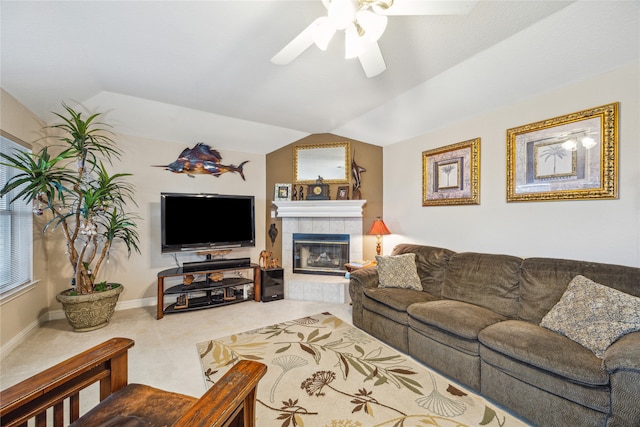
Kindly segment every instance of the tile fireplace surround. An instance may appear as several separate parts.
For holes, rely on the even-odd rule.
[[[348,286],[348,280],[341,276],[298,274],[293,274],[293,233],[340,234],[348,234],[350,239],[350,247],[349,256],[351,260],[363,258],[363,216],[362,209],[367,200],[324,200],[320,201],[278,201],[272,202],[277,209],[277,217],[282,218],[282,265],[284,269],[285,283],[285,298],[297,300],[330,302],[335,303],[349,303]]]

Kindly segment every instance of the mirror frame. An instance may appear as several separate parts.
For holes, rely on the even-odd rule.
[[[294,154],[293,158],[294,166],[294,182],[298,184],[315,184],[317,179],[300,179],[301,176],[323,176],[323,183],[349,183],[350,159],[350,142],[338,142],[333,143],[305,145],[293,146]],[[344,165],[344,176],[339,178],[325,178],[326,171],[321,170],[321,167],[316,166],[301,161],[300,154],[302,152],[308,153],[314,150],[318,150],[317,152],[319,155],[321,150],[329,148],[344,148],[344,158],[338,161]]]

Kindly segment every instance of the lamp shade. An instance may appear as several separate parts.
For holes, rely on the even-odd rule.
[[[381,218],[378,217],[378,218],[374,220],[370,229],[368,233],[366,234],[371,235],[388,235],[392,233],[390,231]]]

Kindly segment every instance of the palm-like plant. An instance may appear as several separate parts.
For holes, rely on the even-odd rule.
[[[100,114],[94,114],[83,120],[82,114],[63,104],[68,115],[56,114],[63,122],[50,127],[63,132],[59,139],[65,146],[58,155],[52,155],[46,146],[36,153],[17,152],[12,155],[2,154],[3,164],[19,171],[10,179],[0,191],[0,198],[14,190],[18,191],[11,201],[22,199],[33,204],[35,215],[50,214],[51,218],[44,227],[44,232],[51,227],[61,229],[66,241],[66,254],[73,270],[72,287],[80,294],[92,293],[96,288],[95,279],[104,260],[108,260],[111,247],[117,240],[125,243],[129,256],[133,250],[139,253],[139,236],[136,230],[136,216],[127,212],[125,203],[133,201],[133,186],[125,180],[132,174],[124,173],[108,174],[102,160],[111,162],[113,158],[119,158],[121,154],[102,123],[96,121]]]

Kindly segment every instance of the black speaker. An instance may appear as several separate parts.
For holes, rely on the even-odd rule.
[[[273,268],[267,269],[261,268],[261,301],[266,302],[284,299],[284,270],[281,268]]]

